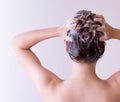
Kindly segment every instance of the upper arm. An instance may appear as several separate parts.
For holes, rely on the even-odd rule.
[[[24,69],[30,77],[30,78],[38,89],[42,92],[45,91],[46,88],[48,88],[48,84],[49,86],[52,81],[56,82],[61,80],[54,74],[45,68],[43,67],[41,63],[37,57],[32,51],[31,49],[25,49],[15,48],[15,51],[18,58]]]

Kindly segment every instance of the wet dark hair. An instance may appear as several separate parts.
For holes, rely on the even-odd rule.
[[[68,30],[67,35],[68,36],[72,38],[73,40],[72,42],[68,42],[68,51],[69,55],[71,58],[73,60],[77,62],[81,62],[90,63],[96,62],[103,54],[105,49],[105,43],[104,41],[100,41],[100,37],[105,34],[101,31],[97,30],[98,26],[99,27],[103,25],[99,22],[96,22],[94,21],[95,15],[96,14],[92,13],[90,12],[92,11],[82,10],[76,13],[74,17],[75,21],[75,22],[70,23],[75,25],[76,26],[72,29]]]

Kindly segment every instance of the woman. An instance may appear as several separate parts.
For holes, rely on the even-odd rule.
[[[35,30],[23,33],[16,36],[13,40],[13,46],[15,50],[17,56],[20,62],[27,73],[30,77],[33,82],[38,89],[40,93],[43,97],[45,101],[46,102],[120,102],[120,72],[116,73],[106,80],[103,80],[98,77],[97,76],[95,72],[95,67],[98,59],[103,55],[105,48],[105,40],[114,39],[120,39],[120,30],[112,27],[108,24],[105,21],[104,17],[100,15],[96,15],[88,11],[83,10],[78,12],[63,26],[61,26],[50,28]],[[72,73],[68,79],[67,80],[63,80],[61,79],[42,65],[40,61],[36,56],[31,50],[30,48],[32,47],[39,42],[50,38],[54,38],[55,37],[65,37],[66,46],[66,50],[70,56],[73,64]]]

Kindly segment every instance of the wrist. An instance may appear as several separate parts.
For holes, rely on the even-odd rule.
[[[115,39],[119,39],[120,37],[120,30],[116,28],[114,28],[113,27],[112,32],[111,36],[112,34],[111,38]]]
[[[58,36],[60,37],[64,37],[66,33],[67,29],[66,30],[64,26],[59,26],[57,30]]]
[[[112,27],[111,26],[110,34],[110,38],[114,38],[116,31],[116,29]]]

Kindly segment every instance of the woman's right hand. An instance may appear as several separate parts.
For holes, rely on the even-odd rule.
[[[97,29],[103,32],[105,32],[103,33],[106,34],[99,39],[103,41],[111,39],[114,33],[114,28],[107,23],[102,15],[96,15],[94,19],[94,21],[97,21],[101,23],[103,25],[99,28]]]
[[[59,36],[65,37],[67,33],[67,31],[74,29],[76,25],[76,19],[74,19],[74,16],[73,16],[69,18],[63,25],[59,27],[59,31],[62,33],[60,33],[61,35]]]

